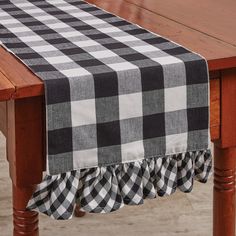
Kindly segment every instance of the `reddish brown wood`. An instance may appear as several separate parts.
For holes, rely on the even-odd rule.
[[[13,183],[17,186],[27,186],[39,183],[42,178],[42,173],[45,161],[44,156],[44,148],[43,131],[44,127],[43,98],[41,97],[34,97],[28,98],[15,100],[11,100],[7,102],[8,130],[7,128],[8,144],[7,153],[9,161],[10,167],[10,173]]]
[[[216,140],[220,138],[220,78],[218,73],[213,73],[215,74],[211,74],[210,87],[210,123],[211,141]]]
[[[220,109],[221,117],[221,135],[220,139],[215,144],[215,153],[214,158],[215,162],[214,169],[214,209],[213,216],[214,220],[213,225],[213,232],[214,236],[234,236],[235,234],[235,175],[236,153],[236,121],[235,123],[236,111],[235,103],[236,101],[236,69],[232,69],[228,70],[221,71],[221,85],[220,83],[221,91],[221,105]]]
[[[223,148],[236,146],[236,68],[228,70],[226,70],[222,71],[221,88],[221,98],[222,96],[221,103],[221,145]]]
[[[235,12],[236,6],[236,2],[233,0],[224,0],[222,3],[222,0],[188,0],[187,5],[185,1],[179,0],[164,0],[166,1],[158,0],[124,0],[138,6],[165,17],[188,27],[212,36],[219,39],[223,42],[231,44],[236,46],[236,30],[230,30],[235,28],[236,16]]]
[[[21,187],[16,187],[13,183],[13,218],[14,224],[13,235],[16,236],[37,236],[39,235],[38,222],[38,212],[28,211],[25,210],[27,203],[33,192],[35,190],[33,186],[25,188]]]
[[[2,47],[0,45],[0,70],[3,75],[13,84],[14,88],[14,92],[11,97],[15,99],[18,98],[28,97],[42,95],[44,94],[44,89],[43,82],[35,75],[20,61],[12,54],[7,51]]]
[[[236,148],[228,148],[224,149],[215,145],[214,166],[214,199],[213,203],[214,205],[213,210],[214,208],[213,215],[213,236],[235,236],[235,175],[236,153]]]
[[[153,11],[154,7],[160,9],[162,5],[166,4],[162,1],[133,0],[133,4],[124,0],[89,0],[87,1],[124,18],[130,21],[154,32],[160,35],[168,38],[204,56],[208,62],[209,70],[215,70],[236,67],[236,46],[231,44],[223,42],[222,39],[218,39],[202,31],[201,33],[194,25],[192,26],[189,24],[196,24],[193,20],[186,22],[186,24],[179,23],[162,15],[162,11],[155,12]],[[178,2],[181,2],[189,12],[187,13],[193,17],[201,18],[201,14],[194,9],[189,2],[178,0]],[[219,24],[226,21],[231,18],[231,14],[226,16],[228,17],[220,18],[215,13],[214,18],[210,19],[209,15],[205,15],[212,21],[215,21]],[[176,11],[172,11],[172,6],[170,6],[168,10],[172,13],[172,18],[181,13],[182,9]],[[233,34],[231,29],[234,28],[234,21],[231,22],[232,27],[225,27],[229,34]],[[220,9],[225,9],[227,5],[222,1],[220,1],[221,7]],[[145,9],[144,5],[148,5],[148,3],[152,3],[149,7]],[[211,12],[214,12],[215,7],[211,7]],[[170,0],[169,4],[176,5]],[[217,31],[222,29],[220,28],[214,29]],[[195,1],[196,6],[199,1]],[[206,2],[213,1],[211,0],[207,0]],[[208,20],[204,21],[208,23]]]
[[[38,236],[38,214],[34,212],[26,211],[26,205],[34,190],[34,185],[40,183],[42,179],[43,166],[45,162],[44,148],[44,140],[43,131],[44,127],[43,123],[44,119],[43,104],[43,97],[33,97],[29,98],[14,100],[7,101],[7,116],[8,120],[7,131],[7,152],[10,168],[10,173],[13,184],[13,200],[14,236],[18,236],[22,235],[29,236]]]
[[[7,114],[6,110],[7,112],[6,107],[6,102],[0,102],[0,131],[4,134],[5,138],[7,134],[7,116],[5,115]]]
[[[74,216],[79,218],[85,216],[86,213],[80,210],[80,207],[77,203],[75,210],[74,214],[76,215]]]
[[[5,75],[3,75],[0,71],[0,101],[8,100],[13,96],[11,95],[15,92],[15,88],[11,82],[7,79]]]

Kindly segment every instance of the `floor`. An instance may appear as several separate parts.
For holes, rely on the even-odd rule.
[[[141,236],[145,235],[152,236],[210,236],[212,232],[212,177],[207,184],[203,184],[195,182],[194,188],[192,192],[187,194],[177,192],[171,196],[146,201],[142,206],[126,206],[119,211],[107,214],[88,214],[82,218],[74,218],[68,221],[56,221],[51,219],[44,215],[40,215],[40,236],[47,236],[51,235],[62,236],[68,235],[69,236],[106,236],[111,235],[134,236]],[[0,236],[12,236],[11,184],[8,174],[8,164],[6,160],[5,147],[5,138],[0,134],[0,222]]]

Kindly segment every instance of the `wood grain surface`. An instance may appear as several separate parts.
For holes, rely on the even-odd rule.
[[[235,34],[231,27],[225,27],[228,23],[227,17],[221,18],[216,17],[207,21],[205,18],[207,17],[205,8],[212,4],[212,0],[197,2],[191,0],[192,4],[185,4],[181,0],[174,1],[140,0],[89,0],[87,1],[139,25],[160,35],[176,42],[200,54],[206,58],[210,71],[234,67],[236,67],[236,59]],[[0,91],[9,89],[10,84],[3,82],[5,79],[3,75],[12,83],[15,88],[15,92],[10,95],[15,98],[19,98],[43,95],[44,91],[42,81],[36,76],[14,56],[0,46],[0,72],[1,74]],[[213,27],[214,34],[209,31],[208,27],[205,27],[206,22],[212,27],[215,18],[217,19],[217,26]],[[233,14],[230,9],[216,15],[225,16],[228,14]],[[209,14],[218,13],[219,9],[212,8]],[[198,16],[201,9],[203,13],[203,17]],[[222,40],[223,35],[227,35],[226,40]],[[233,6],[234,1],[228,0]],[[204,27],[200,31],[198,27]],[[203,11],[200,7],[204,5]],[[218,0],[216,4],[220,4]],[[198,17],[198,21],[194,20]],[[168,6],[172,4],[170,8]],[[234,17],[232,22],[234,22]]]
[[[224,8],[225,1],[221,1],[219,7],[212,6],[209,11],[214,16],[211,20],[207,14],[206,10],[202,12],[201,3],[204,0],[199,1],[195,1],[195,4],[192,4],[193,0],[189,2],[178,0],[174,1],[140,0],[88,0],[89,3],[92,3],[106,10],[124,18],[149,30],[178,43],[204,56],[208,62],[209,68],[211,70],[215,70],[236,67],[236,49],[235,44],[233,44],[209,34],[206,29],[199,30],[197,25],[203,14],[206,24],[210,21],[220,25],[213,28],[217,33],[214,34],[222,34],[222,27],[226,31],[228,35],[236,34],[234,29],[235,23],[233,19],[230,25],[227,24],[229,18],[227,14],[235,15],[234,12],[228,13],[226,12],[223,18],[219,17],[218,11]],[[188,11],[189,18],[183,23],[177,21],[176,19],[179,14],[184,11]],[[170,11],[171,17],[165,16],[166,11]],[[208,4],[213,4],[213,0],[207,0]],[[236,2],[232,3],[235,9]],[[197,8],[193,6],[199,5]],[[183,4],[185,7],[181,8]],[[198,21],[195,20],[197,17]]]
[[[0,101],[8,100],[11,99],[12,94],[14,93],[15,89],[14,85],[9,81],[5,75],[0,72]]]
[[[19,60],[12,54],[7,51],[2,47],[0,47],[0,71],[14,87],[14,93],[10,96],[14,99],[34,96],[43,95],[44,93],[44,89],[43,82],[33,73]]]
[[[137,6],[148,10],[156,14],[164,17],[180,24],[188,27],[220,40],[225,43],[230,44],[236,46],[236,32],[235,28],[236,22],[236,2],[233,0],[197,0],[188,0],[186,5],[186,1],[180,0],[164,0],[124,0]]]

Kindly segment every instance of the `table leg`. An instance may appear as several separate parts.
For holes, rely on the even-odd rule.
[[[225,149],[215,146],[214,159],[214,191],[213,214],[213,236],[235,236],[235,174],[236,152],[236,148],[225,148]]]
[[[44,141],[43,133],[44,127],[43,120],[44,122],[43,101],[42,97],[34,97],[30,98],[19,99],[14,101],[12,100],[7,102],[7,153],[10,169],[10,174],[13,186],[13,212],[14,236],[39,236],[38,223],[38,213],[26,210],[26,206],[34,190],[36,184],[40,183],[42,179],[42,173],[45,167]]]
[[[80,207],[77,203],[75,210],[74,215],[75,213],[75,217],[81,217],[85,216],[86,213],[80,210]]]
[[[13,184],[13,212],[14,232],[14,236],[37,236],[39,235],[38,222],[38,214],[37,212],[29,211],[26,210],[26,205],[34,190],[34,188],[32,187],[26,188],[22,188],[18,187]]]

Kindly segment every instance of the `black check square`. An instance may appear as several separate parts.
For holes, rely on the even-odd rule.
[[[195,84],[204,83],[208,80],[208,73],[206,61],[203,59],[199,58],[195,58],[199,60],[191,61],[185,61],[186,75],[187,73],[186,80],[187,85]]]
[[[162,66],[157,64],[155,67],[146,67],[141,69],[142,83],[142,90],[145,91],[149,91],[159,89],[163,89],[164,87],[164,79],[163,70]]]
[[[51,155],[56,154],[69,152],[73,149],[72,138],[72,128],[62,128],[64,129],[60,129],[49,131],[48,132],[48,147],[49,145],[48,154]]]
[[[112,121],[114,122],[110,122],[97,124],[97,143],[98,147],[103,147],[107,146],[120,145],[121,141],[120,130],[120,122],[118,121]]]
[[[95,95],[98,98],[102,97],[117,96],[118,94],[118,81],[117,74],[114,72],[109,72],[105,74],[95,74],[94,77]]]
[[[192,108],[187,110],[188,127],[188,131],[200,130],[207,129],[208,129],[209,124],[208,107],[202,107],[198,108]]]
[[[143,139],[147,139],[152,138],[165,136],[165,115],[164,113],[160,113],[158,114],[148,115],[143,117]]]
[[[69,91],[70,84],[67,78],[62,78],[58,80],[54,79],[48,80],[46,84],[46,99],[47,104],[54,104],[64,102],[69,102],[71,98],[70,93],[70,89]],[[56,84],[56,89],[55,87]]]

